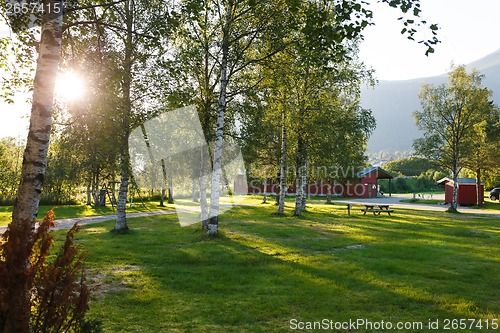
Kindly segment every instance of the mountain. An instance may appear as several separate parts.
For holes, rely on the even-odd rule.
[[[374,88],[363,88],[361,95],[361,104],[364,108],[371,109],[377,121],[377,126],[368,143],[368,153],[376,153],[382,151],[390,153],[398,151],[411,151],[413,140],[423,135],[417,128],[412,113],[420,108],[420,102],[418,96],[422,84],[430,84],[437,85],[448,82],[447,73],[436,76],[409,80],[393,81],[382,81]],[[500,105],[500,49],[466,66],[470,69],[474,68],[484,75],[483,86],[493,91],[493,101]]]

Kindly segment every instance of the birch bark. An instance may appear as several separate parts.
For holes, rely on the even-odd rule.
[[[133,1],[125,1],[124,5],[125,7],[126,29],[125,47],[124,70],[122,82],[123,100],[123,113],[121,118],[122,132],[121,138],[120,169],[120,184],[117,203],[115,231],[125,231],[129,229],[127,224],[126,215],[126,202],[128,191],[130,175],[129,169],[130,165],[129,140],[130,134],[130,120],[132,111],[131,90],[132,63],[133,41],[133,28],[134,6]]]
[[[459,171],[458,166],[459,160],[459,156],[457,152],[454,153],[453,169],[452,174],[453,172],[453,183],[454,181],[453,188],[453,194],[451,206],[450,205],[449,211],[454,212],[458,211],[457,210],[458,204],[458,175]]]
[[[478,207],[482,206],[483,203],[481,199],[481,170],[482,169],[478,168],[476,170],[476,192],[477,198],[476,196],[477,205]]]
[[[208,231],[208,221],[209,213],[208,215],[207,191],[207,183],[209,159],[209,155],[206,147],[201,147],[201,169],[199,182],[200,194],[200,210],[201,208],[200,217],[201,223],[203,230]]]
[[[162,177],[162,188],[160,202],[160,206],[163,207],[166,194],[166,189],[167,177],[165,165],[165,160],[163,159],[161,159]]]
[[[34,228],[47,164],[47,155],[50,138],[52,122],[52,112],[55,82],[60,60],[62,37],[62,12],[47,11],[42,20],[41,36],[33,89],[33,97],[28,136],[24,153],[21,174],[21,178],[13,210],[11,223],[14,230],[23,230],[27,227]],[[25,240],[22,245],[26,248],[21,252],[27,255],[21,258],[9,256],[4,259],[13,263],[6,266],[18,267],[18,278],[13,280],[10,286],[9,295],[5,298],[8,303],[9,312],[5,321],[4,333],[30,333],[30,293],[27,284],[27,273],[29,269],[29,240]],[[64,1],[49,0],[45,2],[46,8],[62,8]],[[17,236],[10,233],[9,239],[15,240]]]
[[[234,3],[232,0],[228,0],[226,7],[222,38],[222,55],[221,64],[220,87],[220,91],[218,101],[217,119],[215,137],[215,142],[213,168],[212,177],[211,189],[210,212],[207,234],[216,234],[218,230],[219,204],[221,183],[222,167],[222,156],[223,134],[225,116],[227,92],[228,76],[229,40],[230,30],[232,19],[232,14]]]
[[[286,182],[286,142],[287,138],[286,123],[286,114],[285,107],[283,107],[282,114],[282,131],[280,159],[280,177],[278,209],[277,215],[284,215],[284,205],[285,197],[287,189]]]

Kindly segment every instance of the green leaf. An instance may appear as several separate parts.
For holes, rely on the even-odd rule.
[[[431,47],[429,47],[426,52],[425,54],[427,57],[430,53],[431,54],[435,52],[435,49]]]

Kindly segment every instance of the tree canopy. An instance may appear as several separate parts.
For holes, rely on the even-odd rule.
[[[454,193],[453,200],[450,210],[455,211],[457,207],[457,181],[459,173],[466,165],[466,161],[478,151],[477,141],[482,132],[481,125],[491,111],[491,104],[489,100],[492,92],[481,85],[483,77],[474,69],[469,74],[464,66],[458,66],[449,72],[449,83],[435,87],[428,85],[423,85],[420,95],[422,110],[414,113],[417,125],[424,133],[424,137],[415,140],[414,145],[416,152],[428,158],[442,168],[450,171],[454,182]]]

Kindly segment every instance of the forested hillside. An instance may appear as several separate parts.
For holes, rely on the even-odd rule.
[[[437,76],[403,81],[380,81],[374,89],[363,87],[361,95],[361,103],[364,108],[371,109],[377,121],[377,127],[370,139],[368,145],[369,152],[374,153],[381,151],[392,153],[396,151],[412,151],[412,140],[420,136],[412,115],[420,106],[418,95],[420,88],[423,84],[440,84],[446,82],[447,74]],[[493,99],[496,104],[500,103],[500,50],[495,52],[467,65],[468,70],[474,68],[484,75],[484,85],[494,92]]]

